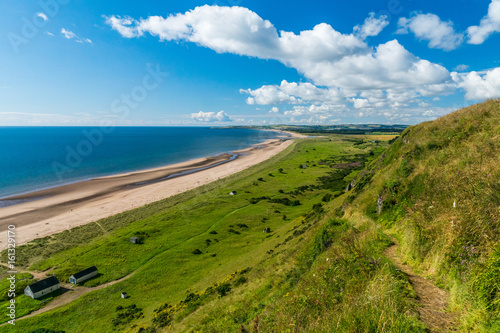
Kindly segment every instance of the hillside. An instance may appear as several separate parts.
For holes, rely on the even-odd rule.
[[[481,331],[500,332],[500,108],[500,100],[490,100],[452,113],[432,122],[423,123],[406,129],[380,158],[360,174],[348,198],[347,215],[354,218],[359,214],[365,214],[398,240],[400,256],[423,275],[450,292],[449,309],[457,314],[458,327],[462,331]]]
[[[18,248],[18,259],[24,270],[20,287],[36,277],[53,274],[65,281],[75,267],[97,265],[101,274],[66,295],[84,294],[57,308],[17,322],[15,327],[0,327],[1,332],[43,332],[42,328],[67,332],[331,332],[500,332],[500,296],[500,100],[491,100],[453,113],[434,121],[409,127],[398,136],[324,134],[320,137],[299,140],[274,158],[241,173],[165,200],[59,234],[36,240]],[[65,294],[38,301],[18,296],[19,309],[25,314],[60,301]],[[142,245],[130,245],[129,238],[135,234],[141,237]],[[430,320],[424,306],[441,315]],[[121,290],[132,296],[126,300],[119,297]],[[425,298],[436,298],[438,302],[425,304]],[[238,195],[228,196],[233,189]]]

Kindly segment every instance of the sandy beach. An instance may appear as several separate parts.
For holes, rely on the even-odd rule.
[[[126,211],[178,194],[228,176],[262,162],[281,152],[291,144],[293,140],[273,139],[246,149],[223,155],[202,158],[159,168],[99,178],[8,198],[3,200],[18,200],[23,203],[6,207],[0,209],[0,250],[7,248],[7,226],[16,225],[16,244],[20,245],[36,238],[40,238]],[[293,133],[289,133],[293,137],[303,137]]]

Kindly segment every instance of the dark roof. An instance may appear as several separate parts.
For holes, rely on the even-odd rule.
[[[28,286],[34,294],[35,293],[51,287],[55,285],[60,284],[59,283],[58,279],[54,276],[41,280],[34,283],[33,283]]]
[[[87,275],[95,271],[97,271],[97,268],[94,266],[91,267],[86,269],[72,275],[75,279],[78,279]]]

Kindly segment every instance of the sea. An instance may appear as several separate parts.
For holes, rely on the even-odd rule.
[[[213,156],[246,148],[279,136],[277,132],[243,128],[175,127],[113,127],[109,128],[91,127],[0,127],[0,199],[4,198],[100,177],[164,166],[203,157]]]

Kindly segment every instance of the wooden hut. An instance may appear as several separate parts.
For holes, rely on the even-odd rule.
[[[90,279],[91,278],[97,275],[98,275],[98,271],[96,267],[92,265],[92,267],[86,269],[74,274],[70,276],[69,281],[74,284],[80,283]]]
[[[33,283],[27,286],[24,291],[25,295],[34,299],[36,299],[51,293],[56,290],[60,289],[60,285],[58,279],[54,276]]]

